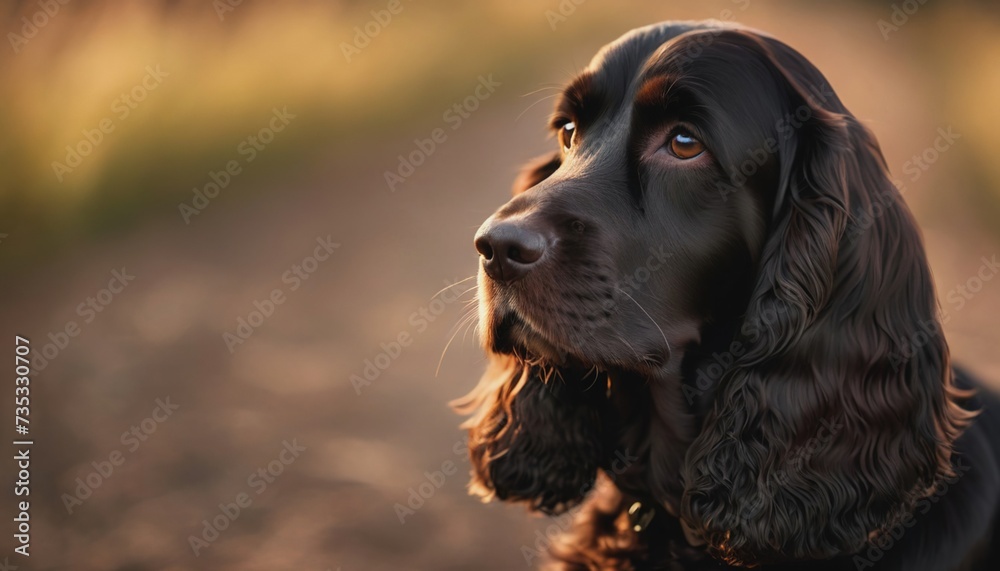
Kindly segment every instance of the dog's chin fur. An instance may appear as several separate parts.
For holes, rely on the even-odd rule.
[[[678,363],[671,361],[672,356],[670,351],[661,351],[666,356],[652,355],[644,359],[624,358],[609,362],[594,358],[584,349],[573,348],[555,344],[522,322],[514,327],[515,334],[510,330],[493,332],[486,337],[492,341],[484,344],[491,353],[512,358],[522,366],[555,371],[559,373],[565,372],[567,378],[585,378],[591,383],[590,377],[605,379],[638,376],[645,378],[667,378]]]
[[[541,334],[534,330],[512,311],[494,321],[497,325],[485,335],[484,343],[493,353],[509,355],[527,364],[558,366],[568,365],[570,361],[575,360],[575,356],[564,348],[548,340]]]

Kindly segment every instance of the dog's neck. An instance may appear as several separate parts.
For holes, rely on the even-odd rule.
[[[604,470],[620,489],[630,494],[651,499],[660,505],[676,511],[682,490],[680,475],[685,453],[696,435],[699,418],[685,399],[682,389],[681,359],[677,359],[672,366],[662,368],[658,374],[653,376],[630,373],[611,373],[610,403],[619,422],[614,432],[618,437],[611,443],[612,457]]]
[[[614,457],[605,470],[618,488],[646,506],[655,505],[676,517],[683,488],[680,475],[687,450],[696,437],[728,365],[739,320],[733,319],[702,328],[700,343],[675,349],[670,362],[654,374],[612,373],[609,398],[619,420]]]

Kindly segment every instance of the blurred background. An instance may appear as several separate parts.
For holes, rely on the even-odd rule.
[[[438,291],[476,273],[473,231],[505,199],[519,164],[555,146],[543,128],[557,88],[585,65],[598,48],[634,27],[669,19],[732,19],[769,32],[800,50],[823,70],[850,109],[876,132],[898,184],[923,227],[954,357],[982,376],[1000,383],[1000,283],[993,263],[1000,250],[1000,11],[994,2],[710,0],[696,3],[578,0],[253,2],[248,0],[118,2],[8,1],[0,11],[0,132],[0,327],[6,340],[17,334],[31,339],[31,558],[13,555],[14,462],[3,461],[4,556],[20,569],[182,570],[525,569],[557,521],[531,517],[518,507],[483,505],[465,493],[468,469],[458,419],[445,404],[473,387],[485,363],[466,321],[472,280]],[[4,419],[14,410],[13,381],[0,397]]]

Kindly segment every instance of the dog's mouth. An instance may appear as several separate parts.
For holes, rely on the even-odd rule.
[[[579,343],[561,339],[555,339],[534,327],[515,311],[509,310],[491,320],[492,324],[487,333],[487,347],[495,353],[512,355],[524,363],[557,366],[563,368],[595,368],[599,370],[627,370],[643,372],[653,372],[665,366],[672,356],[669,347],[656,346],[640,353],[636,352],[632,346],[616,337],[601,342],[599,335],[590,342],[582,339]]]
[[[498,283],[481,271],[479,276],[480,322],[485,348],[496,353],[512,355],[525,362],[542,365],[595,367],[602,370],[618,369],[656,375],[671,359],[672,348],[689,336],[682,323],[658,324],[639,302],[648,304],[637,287],[630,288],[615,278],[618,272],[591,261],[571,272],[536,272],[513,283]]]
[[[574,355],[572,350],[548,339],[529,325],[519,316],[511,310],[495,321],[490,337],[493,351],[502,354],[510,354],[525,362],[546,363],[557,365],[566,365],[569,361],[578,362],[582,361]]]

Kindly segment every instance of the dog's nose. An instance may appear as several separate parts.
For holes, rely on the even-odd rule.
[[[483,268],[491,278],[499,282],[508,283],[521,278],[542,258],[546,245],[546,240],[544,235],[527,227],[522,223],[507,221],[489,221],[478,230],[474,243],[483,260]]]

